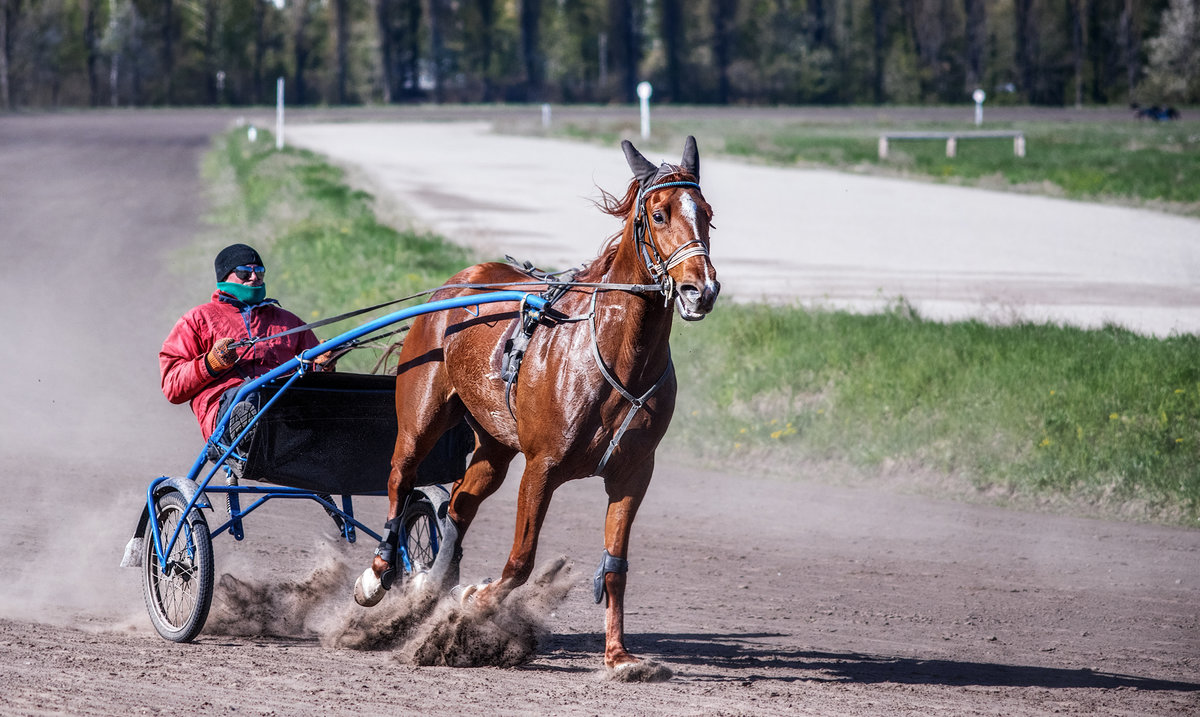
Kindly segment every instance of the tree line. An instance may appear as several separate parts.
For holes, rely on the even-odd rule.
[[[980,87],[994,100],[1047,105],[1200,102],[1200,0],[610,0],[0,0],[0,109],[57,106],[248,105],[274,102],[276,77],[284,78],[290,105],[415,102],[632,102],[638,81],[652,82],[656,101],[711,104],[959,103]]]

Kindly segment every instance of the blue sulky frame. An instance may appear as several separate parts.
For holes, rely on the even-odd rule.
[[[341,509],[314,491],[282,486],[213,486],[210,482],[258,420],[299,377],[310,371],[314,360],[324,353],[394,324],[428,313],[500,302],[520,302],[522,310],[539,319],[546,308],[546,300],[535,294],[511,290],[498,291],[434,301],[400,310],[374,320],[322,343],[242,386],[229,406],[234,405],[265,385],[286,376],[286,380],[272,399],[262,406],[251,421],[227,447],[213,438],[201,450],[185,479],[159,477],[151,482],[146,493],[148,522],[160,570],[167,571],[167,559],[187,522],[181,519],[166,542],[158,530],[157,497],[164,485],[179,491],[188,501],[182,515],[187,516],[197,507],[212,508],[205,497],[207,492],[228,494],[231,518],[213,531],[212,537],[228,530],[238,541],[243,538],[242,519],[269,500],[277,498],[313,500],[341,517],[343,538],[354,543],[356,527],[378,541],[382,537],[354,518],[350,495],[343,495]],[[208,450],[210,443],[221,451],[220,459],[200,478],[208,458]],[[238,497],[242,494],[262,496],[244,510],[240,508]],[[217,423],[212,436],[223,435],[230,416],[229,410]],[[405,570],[412,569],[407,554],[401,550]],[[194,548],[188,544],[189,554]]]

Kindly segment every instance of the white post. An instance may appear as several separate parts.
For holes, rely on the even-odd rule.
[[[649,82],[643,81],[637,85],[637,94],[640,100],[641,128],[641,135],[642,139],[649,139],[650,133],[649,100],[652,94],[652,87]]]
[[[956,158],[956,137],[951,136],[947,138],[946,147],[946,158]]]
[[[549,129],[551,125],[551,105],[547,103],[544,103],[541,108],[542,118],[542,125],[543,129]]]
[[[880,135],[878,143],[878,156],[880,160],[887,159],[889,150],[888,143],[888,139],[886,135]]]
[[[276,130],[276,150],[282,150],[284,146],[284,78],[280,76],[277,80]]]
[[[1018,134],[1014,139],[1014,154],[1018,157],[1023,159],[1026,155],[1026,146],[1023,134]]]
[[[981,126],[983,119],[983,104],[986,98],[986,93],[981,89],[976,89],[972,96],[975,103],[975,126]]]

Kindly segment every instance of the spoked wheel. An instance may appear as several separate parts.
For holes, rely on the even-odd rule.
[[[164,543],[168,542],[180,522],[184,525],[167,559],[165,570],[160,566],[152,534],[147,530],[143,560],[144,572],[144,598],[153,624],[163,638],[176,642],[191,641],[203,628],[210,609],[214,586],[214,569],[211,538],[207,524],[199,510],[193,510],[191,517],[185,515],[186,502],[178,492],[171,492],[159,497],[157,505],[158,529]]]
[[[438,522],[434,508],[428,499],[423,498],[409,503],[404,513],[403,520],[405,543],[412,566],[412,575],[431,569],[436,557],[438,542]]]

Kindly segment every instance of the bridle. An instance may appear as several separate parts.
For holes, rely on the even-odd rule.
[[[675,281],[669,274],[669,270],[693,256],[709,256],[709,249],[698,236],[682,244],[664,259],[647,221],[646,202],[649,194],[655,191],[675,187],[692,187],[699,190],[700,186],[696,181],[674,181],[655,184],[640,188],[636,200],[636,213],[633,221],[635,247],[652,279],[660,285],[665,301],[664,305],[669,305],[676,295]]]

